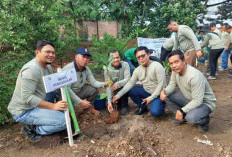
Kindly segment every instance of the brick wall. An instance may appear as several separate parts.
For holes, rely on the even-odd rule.
[[[117,24],[117,21],[84,21],[83,24],[84,27],[87,27],[88,33],[88,39],[91,39],[93,35],[97,35],[98,33],[99,37],[99,38],[103,38],[103,36],[105,32],[109,34],[115,36],[113,37],[118,37],[119,28],[119,24]],[[78,25],[77,26],[78,28]]]

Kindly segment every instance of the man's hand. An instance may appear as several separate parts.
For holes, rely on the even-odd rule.
[[[81,106],[85,109],[89,108],[91,105],[91,103],[90,102],[86,100],[82,100],[80,103]]]
[[[183,115],[180,110],[177,110],[176,113],[176,120],[181,121],[183,121]]]
[[[150,99],[146,98],[142,100],[147,102],[146,103],[147,106],[150,105],[151,102]]]
[[[108,85],[110,84],[109,81],[105,81],[107,82],[104,82],[104,87],[110,86]]]
[[[117,84],[113,84],[112,89],[114,91],[118,89],[118,85]]]
[[[196,53],[196,54],[199,59],[202,55],[202,54],[201,50],[197,50]]]
[[[113,98],[113,102],[114,104],[117,103],[117,102],[119,98],[118,94],[117,96],[116,94]]]
[[[108,103],[108,106],[107,107],[109,112],[111,113],[113,110],[112,103]]]
[[[63,111],[65,111],[66,110],[68,106],[67,102],[62,100],[63,101],[58,101],[58,102],[54,104],[52,110]]]
[[[165,90],[164,88],[160,94],[160,99],[164,101],[167,97]]]

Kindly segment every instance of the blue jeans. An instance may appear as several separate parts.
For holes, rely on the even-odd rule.
[[[131,60],[130,60],[126,57],[124,57],[124,59],[129,65],[131,77],[133,73],[133,72],[136,67],[140,66],[139,65],[138,63],[134,62]],[[134,67],[135,67],[135,68],[134,68]]]
[[[130,90],[129,95],[134,102],[141,108],[145,108],[148,106],[146,105],[142,105],[143,100],[141,99],[144,99],[150,96],[151,96],[151,94],[145,91],[143,87],[141,86],[135,86]],[[151,102],[149,108],[150,106],[150,111],[151,115],[155,117],[159,117],[163,115],[164,114],[165,104],[166,104],[164,100],[163,102],[160,98],[157,98],[152,101]]]
[[[186,114],[185,118],[188,123],[192,125],[202,125],[206,123],[208,124],[209,122],[209,116],[212,111],[211,110],[207,105],[203,104],[200,105],[200,106],[196,108],[191,110]],[[186,105],[190,102],[187,98],[185,98],[183,94],[178,92],[175,92],[168,96],[169,101],[171,102],[168,106],[175,115],[176,113],[176,111],[180,109]]]
[[[228,68],[228,59],[229,55],[232,50],[232,47],[230,47],[227,51],[225,50],[224,49],[221,55],[221,68],[226,69]],[[232,59],[231,55],[230,58],[231,59]]]
[[[12,115],[15,121],[21,123],[29,125],[35,125],[36,127],[36,132],[41,135],[46,135],[61,131],[65,129],[66,129],[66,124],[65,117],[64,113],[60,111],[56,111],[52,110],[44,109],[36,107],[36,108],[31,109],[18,115]],[[46,99],[51,99],[49,100],[53,101],[50,96],[55,96],[52,94],[47,94],[46,97]]]

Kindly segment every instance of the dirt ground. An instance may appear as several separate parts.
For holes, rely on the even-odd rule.
[[[166,108],[165,115],[160,118],[155,118],[148,114],[140,116],[134,115],[134,112],[138,109],[130,99],[130,110],[128,115],[121,117],[118,123],[110,125],[104,124],[104,119],[108,118],[109,114],[106,109],[101,111],[100,115],[96,116],[86,111],[82,114],[78,116],[78,120],[82,133],[74,140],[75,144],[75,147],[70,147],[68,142],[60,142],[59,135],[56,135],[45,137],[42,142],[35,144],[30,143],[21,132],[22,125],[18,124],[10,125],[0,129],[0,157],[58,157],[60,156],[75,157],[73,156],[82,157],[150,157],[154,156],[165,157],[232,157],[232,94],[231,89],[232,78],[227,77],[227,72],[220,72],[217,80],[210,80],[209,82],[217,99],[217,106],[214,113],[211,115],[210,128],[208,132],[203,134],[198,132],[197,127],[186,124],[180,126],[176,126],[171,123],[173,116],[170,111]],[[198,142],[200,140],[205,140],[212,143],[212,145]],[[202,64],[199,69],[202,69]]]

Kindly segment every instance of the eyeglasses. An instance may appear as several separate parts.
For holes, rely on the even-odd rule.
[[[136,56],[137,60],[139,60],[144,59],[147,54],[142,54],[144,55]]]

